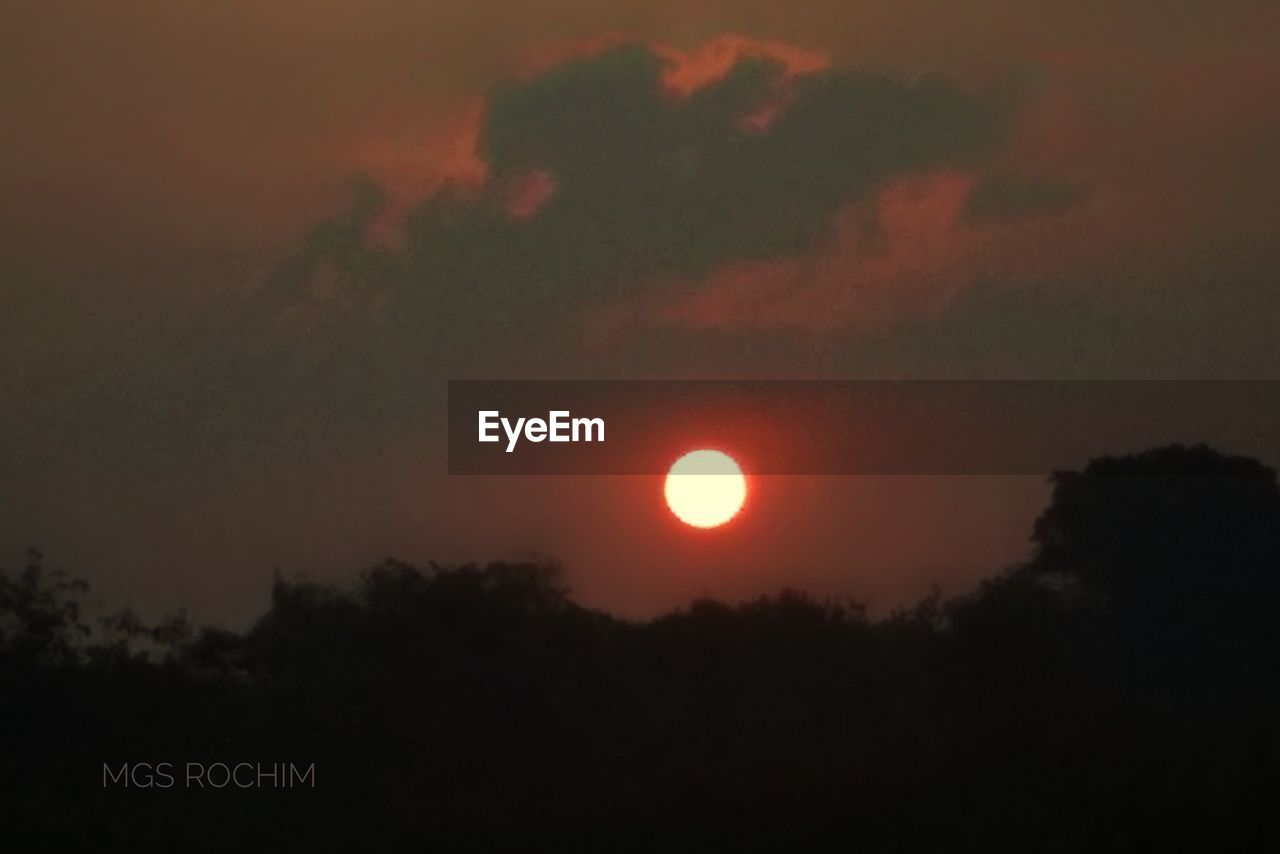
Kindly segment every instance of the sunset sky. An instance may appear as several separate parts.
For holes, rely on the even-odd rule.
[[[684,530],[663,505],[661,477],[446,477],[443,402],[447,378],[1280,378],[1280,167],[1280,11],[1272,2],[1175,0],[763,1],[754,0],[238,1],[9,2],[0,12],[4,224],[0,270],[0,563],[16,563],[27,544],[91,581],[102,603],[236,622],[261,611],[273,569],[336,581],[386,556],[447,562],[540,553],[560,559],[581,601],[634,617],[655,614],[703,593],[731,599],[788,586],[899,605],[939,585],[956,590],[1020,558],[1049,488],[1037,477],[769,477],[754,485],[742,516],[712,535]]]

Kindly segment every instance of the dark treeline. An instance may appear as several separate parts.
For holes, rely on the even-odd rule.
[[[1280,850],[1274,802],[1280,744],[1280,489],[1270,468],[1203,448],[1174,447],[1092,462],[1080,472],[1056,474],[1052,501],[1035,526],[1031,559],[958,599],[933,598],[884,620],[871,621],[855,603],[822,602],[792,591],[734,607],[707,600],[642,625],[583,609],[566,596],[553,565],[529,564],[419,568],[391,560],[366,572],[354,590],[278,580],[267,611],[247,633],[191,628],[181,618],[150,627],[123,613],[90,630],[77,605],[83,585],[47,571],[39,554],[0,579],[1,799],[6,850],[377,850],[521,847],[535,839],[628,851],[714,840],[723,848],[773,849],[823,839],[852,851],[1108,852]],[[188,788],[185,763],[314,763],[314,788]],[[103,781],[103,767],[172,762],[174,786]]]

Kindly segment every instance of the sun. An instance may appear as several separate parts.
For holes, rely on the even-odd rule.
[[[746,495],[746,480],[736,460],[719,450],[701,449],[685,453],[671,467],[665,481],[665,496],[668,506],[677,518],[691,526],[704,529],[717,527],[731,520],[743,506]]]

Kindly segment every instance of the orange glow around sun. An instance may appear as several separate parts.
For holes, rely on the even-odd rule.
[[[664,491],[667,504],[676,517],[690,526],[706,529],[720,526],[732,519],[742,509],[746,496],[746,480],[736,460],[719,450],[701,449],[684,454],[672,466],[666,478]]]

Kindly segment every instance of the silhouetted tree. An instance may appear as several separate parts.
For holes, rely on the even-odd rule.
[[[1115,609],[1117,619],[1134,631],[1164,636],[1194,634],[1202,641],[1211,635],[1232,636],[1270,633],[1280,606],[1280,491],[1274,471],[1251,459],[1224,455],[1207,447],[1171,446],[1128,456],[1096,458],[1082,471],[1056,474],[1052,503],[1035,524],[1033,537],[1037,550],[1031,567],[1038,573],[1074,583],[1100,607]]]
[[[7,657],[34,664],[60,665],[74,663],[83,637],[89,634],[89,628],[81,620],[81,597],[87,589],[85,581],[70,578],[61,570],[47,570],[44,565],[44,556],[38,549],[27,549],[25,568],[13,579],[0,569],[0,651]]]

